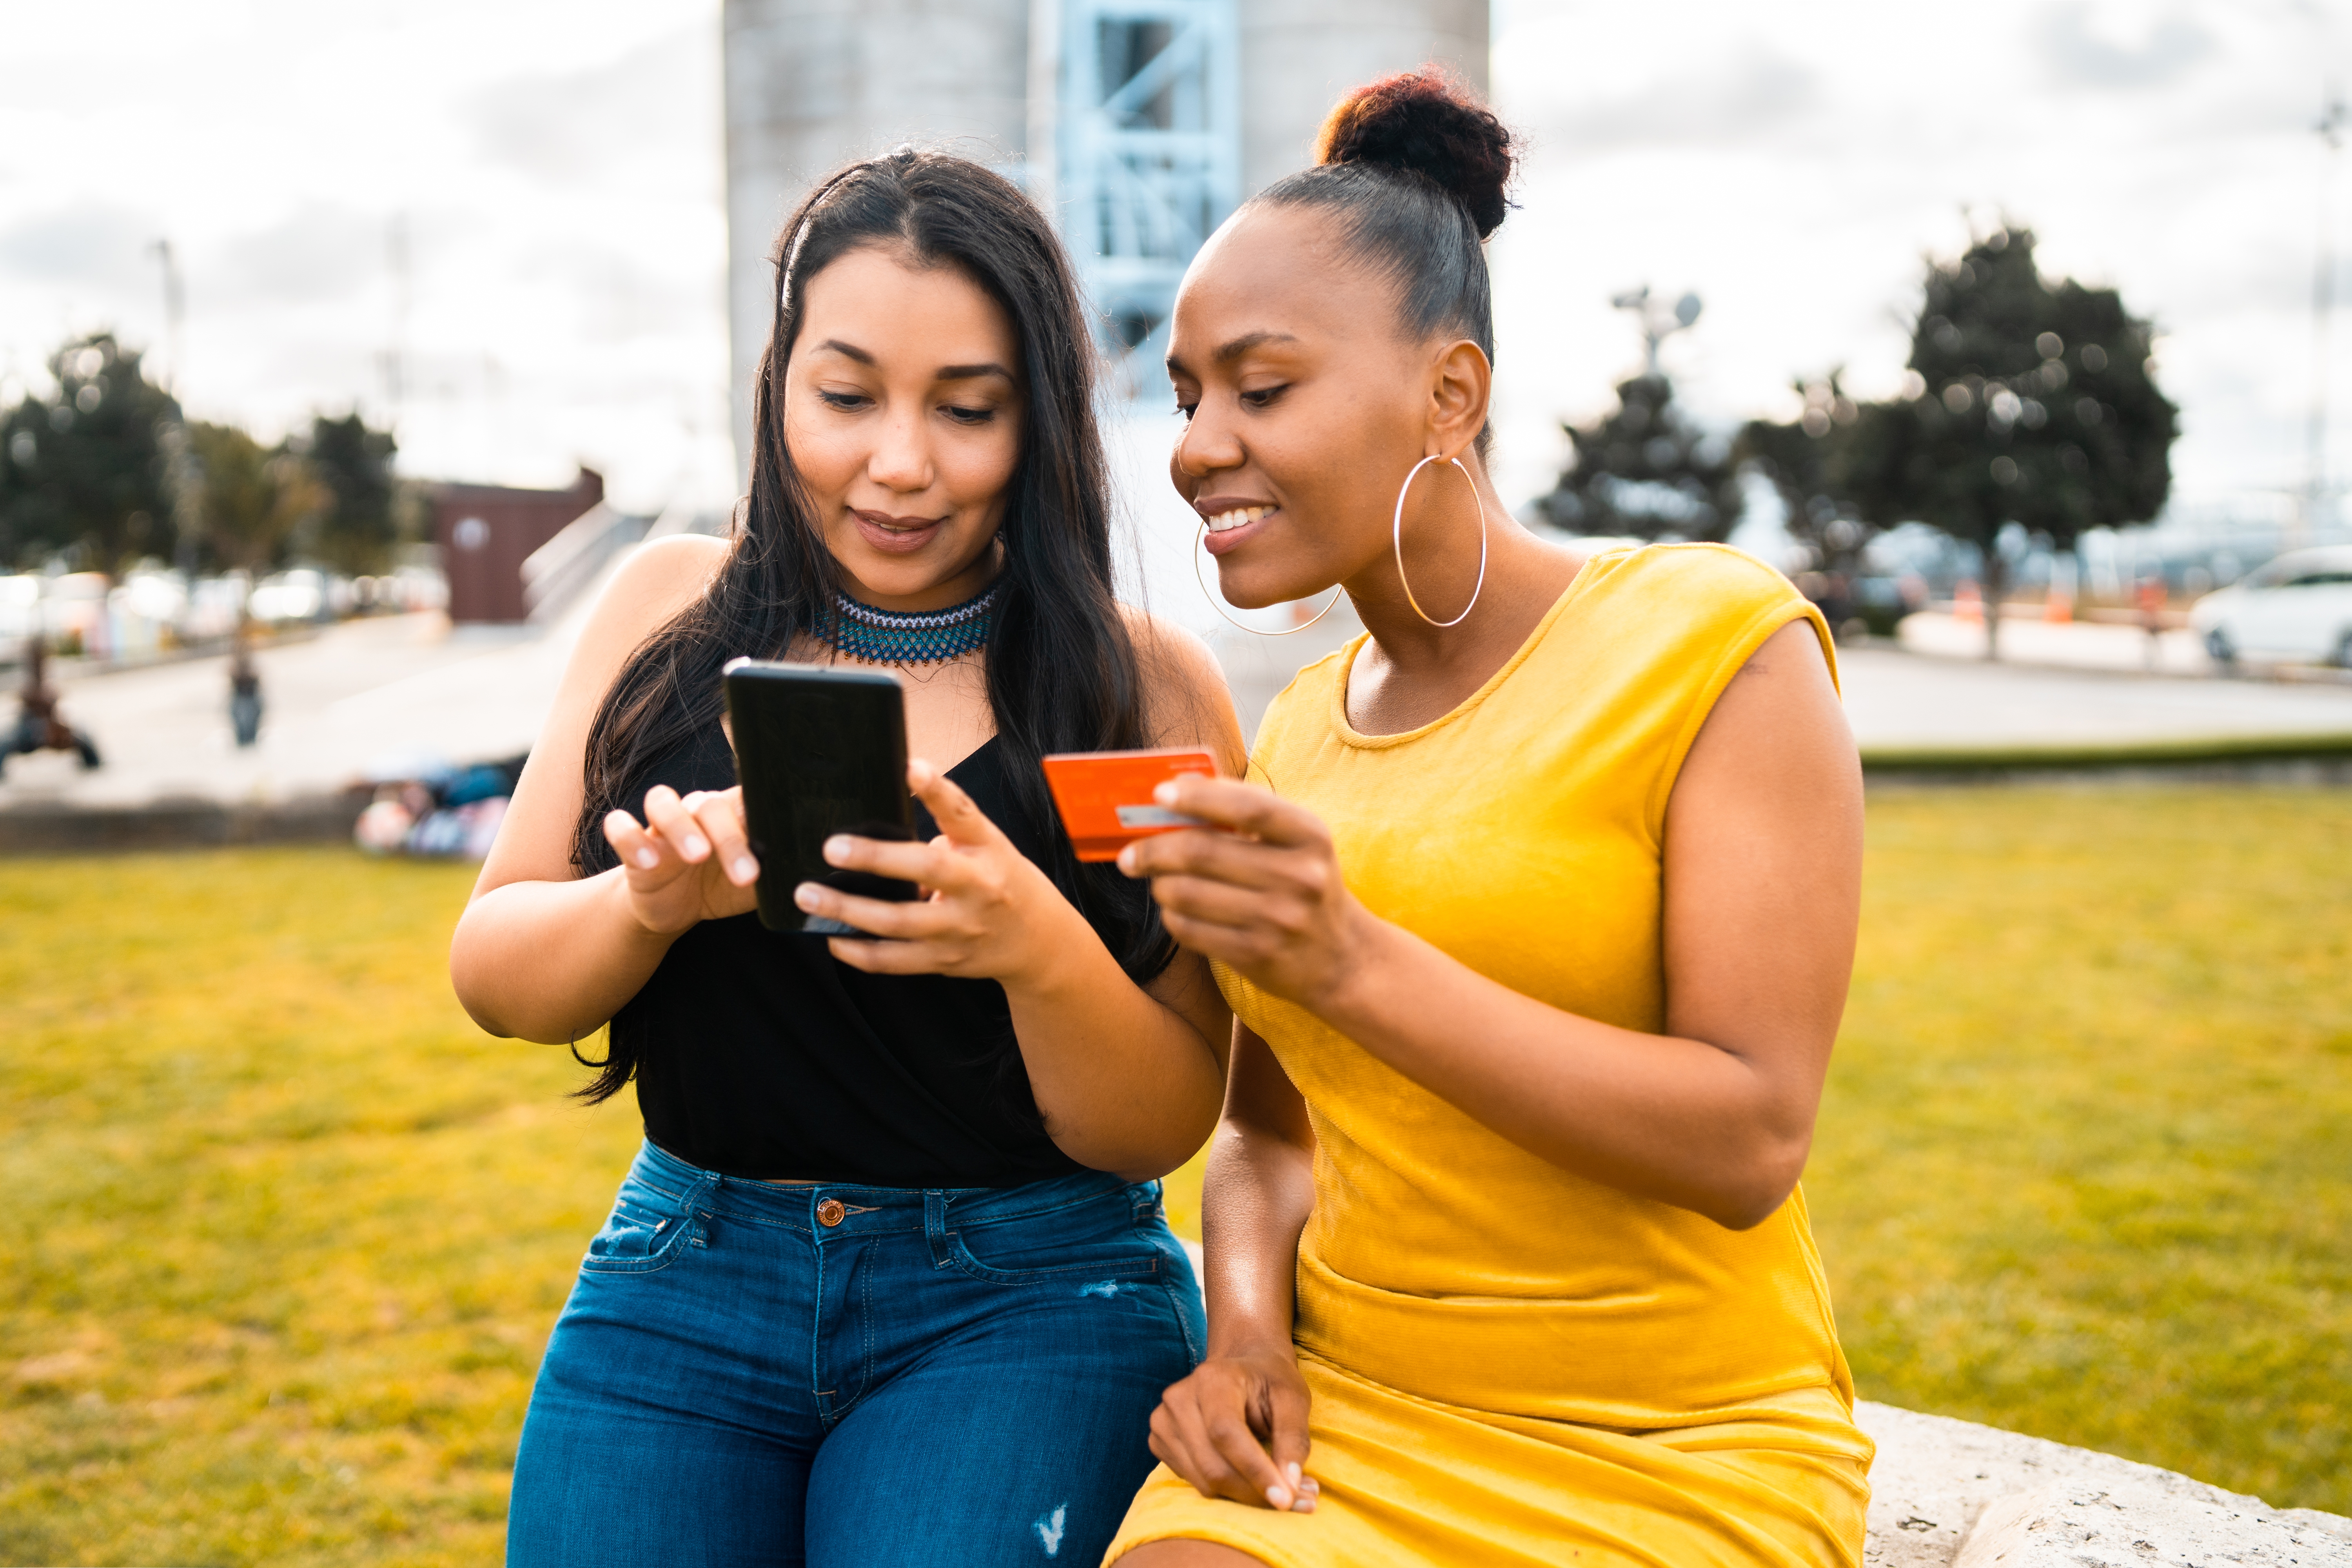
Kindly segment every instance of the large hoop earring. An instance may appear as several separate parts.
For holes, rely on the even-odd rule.
[[[1308,629],[1330,613],[1345,591],[1343,585],[1335,585],[1332,598],[1315,616],[1297,626],[1277,632],[1267,632],[1241,622],[1224,608],[1217,593],[1209,586],[1201,567],[1202,545],[1207,531],[1207,521],[1204,517],[1197,533],[1192,555],[1197,582],[1213,609],[1229,623],[1240,629],[1262,637],[1277,637],[1292,635]]]
[[[1475,479],[1458,458],[1443,458],[1433,455],[1422,459],[1409,472],[1398,498],[1392,525],[1392,541],[1399,576],[1410,605],[1424,622],[1438,629],[1458,626],[1473,609],[1483,589],[1483,580],[1487,563],[1489,535],[1483,502]],[[1412,480],[1424,467],[1441,460],[1453,464],[1471,485],[1481,524],[1481,550],[1478,576],[1470,602],[1462,612],[1451,620],[1440,621],[1430,616],[1419,605],[1406,580],[1402,552],[1402,512]]]

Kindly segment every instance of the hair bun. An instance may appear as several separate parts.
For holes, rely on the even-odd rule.
[[[1373,164],[1411,171],[1431,180],[1463,203],[1483,240],[1500,226],[1509,205],[1506,195],[1514,169],[1517,142],[1507,128],[1463,85],[1438,66],[1425,65],[1419,69],[1390,76],[1356,89],[1333,108],[1318,132],[1315,152],[1318,164]]]

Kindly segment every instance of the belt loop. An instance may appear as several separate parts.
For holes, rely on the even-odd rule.
[[[924,1193],[925,1232],[935,1268],[945,1268],[950,1259],[953,1244],[953,1233],[949,1229],[947,1195],[941,1189],[926,1189]]]
[[[722,1180],[719,1173],[704,1172],[687,1195],[687,1206],[688,1210],[689,1244],[698,1247],[707,1247],[711,1214],[712,1200]]]

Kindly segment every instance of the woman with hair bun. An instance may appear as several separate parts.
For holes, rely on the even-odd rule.
[[[1485,467],[1494,342],[1483,240],[1505,216],[1513,142],[1495,116],[1427,69],[1353,93],[1327,121],[1316,165],[1255,197],[1200,252],[1176,303],[1169,365],[1187,421],[1171,477],[1200,513],[1226,597],[1249,606],[1344,591],[1368,632],[1297,678],[1263,721],[1247,781],[1180,781],[1161,800],[1210,824],[1133,845],[1121,868],[1150,881],[1172,936],[1213,962],[1237,1017],[1225,1108],[1205,1187],[1209,1353],[1152,1415],[1153,1472],[1110,1550],[1129,1568],[1216,1564],[1858,1564],[1870,1459],[1798,1185],[1846,991],[1858,913],[1862,790],[1824,623],[1777,572],[1716,544],[1661,544],[1578,557],[1512,522]]]

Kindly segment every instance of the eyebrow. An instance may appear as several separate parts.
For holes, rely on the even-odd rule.
[[[1272,342],[1295,342],[1298,341],[1295,335],[1287,332],[1263,330],[1244,334],[1230,341],[1214,351],[1212,357],[1213,363],[1225,363],[1253,350]]]
[[[1214,350],[1211,356],[1212,363],[1224,364],[1254,350],[1270,343],[1299,342],[1295,334],[1271,330],[1260,330],[1234,338]],[[1165,362],[1171,371],[1181,371],[1185,367],[1177,356],[1170,354]]]
[[[1011,382],[1015,380],[1011,372],[993,361],[941,366],[934,378],[942,381],[968,380],[994,375]],[[828,339],[816,345],[820,351],[831,350],[869,367],[875,367],[877,362],[873,354],[856,346],[836,339]]]

